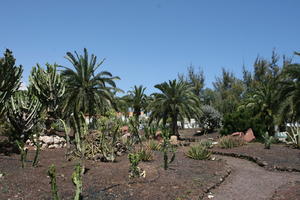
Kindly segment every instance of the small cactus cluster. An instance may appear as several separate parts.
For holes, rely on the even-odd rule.
[[[144,171],[139,167],[138,166],[139,162],[141,161],[140,154],[138,153],[130,153],[129,155],[128,153],[128,157],[130,164],[129,173],[129,177],[132,178],[145,177],[146,175],[145,171]]]
[[[175,159],[175,151],[170,142],[170,133],[168,129],[167,128],[163,128],[162,131],[163,143],[161,147],[162,152],[163,150],[164,165],[164,169],[167,170],[170,163],[172,163]],[[171,158],[169,160],[169,152],[173,153],[172,154]]]

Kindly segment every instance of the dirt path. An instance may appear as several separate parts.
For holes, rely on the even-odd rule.
[[[250,200],[248,199],[263,200],[270,199],[274,193],[277,188],[289,182],[296,181],[300,181],[300,173],[282,172],[274,172],[268,171],[252,162],[242,159],[223,156],[218,156],[218,158],[221,158],[227,161],[230,166],[232,170],[231,174],[227,178],[221,185],[212,191],[213,200]],[[205,199],[209,199],[206,196]]]

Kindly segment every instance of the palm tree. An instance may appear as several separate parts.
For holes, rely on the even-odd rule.
[[[130,93],[124,97],[127,101],[129,106],[132,108],[133,108],[133,115],[138,119],[142,111],[145,111],[147,104],[147,97],[145,93],[146,88],[141,85],[139,86],[134,86],[133,90],[128,92]]]
[[[68,52],[65,58],[69,60],[72,65],[73,65],[74,69],[63,67],[62,75],[65,79],[66,83],[66,93],[65,110],[77,113],[82,112],[90,116],[95,115],[97,111],[104,112],[109,106],[110,108],[113,98],[113,91],[118,90],[114,81],[121,78],[114,76],[108,71],[103,71],[96,73],[97,69],[104,63],[104,58],[101,62],[97,63],[97,57],[92,53],[90,60],[88,54],[87,49],[84,48],[84,55],[78,55],[75,50],[75,57],[72,53]]]
[[[200,114],[201,110],[200,109],[200,102],[199,98],[195,95],[193,91],[194,89],[191,85],[181,81],[171,80],[169,82],[165,82],[161,84],[155,85],[155,88],[159,89],[162,93],[156,93],[152,94],[154,99],[149,105],[151,112],[150,117],[152,121],[155,118],[163,121],[163,125],[165,126],[169,117],[171,120],[171,127],[173,135],[179,136],[177,122],[179,118],[186,118],[190,119]]]
[[[20,81],[22,74],[23,70],[21,64],[19,67],[15,65],[15,59],[12,54],[11,50],[6,49],[5,53],[3,58],[0,58],[0,115],[4,110],[5,106],[11,95],[18,89],[20,85]]]

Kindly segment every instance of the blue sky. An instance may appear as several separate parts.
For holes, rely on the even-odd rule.
[[[206,86],[210,88],[216,76],[220,75],[222,67],[234,72],[237,76],[241,77],[243,63],[249,70],[258,55],[269,58],[274,47],[279,54],[292,55],[294,51],[300,51],[300,1],[294,0],[203,0],[102,0],[95,1],[59,0],[44,1],[38,0],[12,0],[6,1],[2,0],[1,9],[0,47],[1,53],[8,47],[13,51],[18,63],[24,66],[23,80],[26,82],[31,69],[36,63],[44,64],[47,62],[70,66],[64,57],[67,51],[77,51],[81,53],[85,47],[92,53],[96,54],[99,59],[106,58],[102,69],[107,70],[121,77],[122,80],[117,82],[118,86],[125,91],[129,89],[134,85],[146,85],[148,94],[154,91],[153,86],[164,81],[176,78],[178,73],[184,73],[191,63],[196,67],[201,67],[206,77]],[[295,61],[300,61],[295,56]]]

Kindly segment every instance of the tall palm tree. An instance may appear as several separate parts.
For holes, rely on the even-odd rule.
[[[97,111],[104,112],[111,104],[113,97],[113,91],[118,90],[114,81],[121,78],[114,76],[108,71],[103,71],[96,73],[98,69],[103,63],[105,59],[98,63],[97,62],[97,58],[93,53],[89,59],[87,48],[84,48],[84,54],[79,56],[75,50],[75,55],[67,51],[67,55],[65,58],[73,65],[74,69],[63,67],[62,75],[65,79],[66,83],[66,93],[65,110],[77,113],[82,112],[91,116],[96,114]]]
[[[163,121],[163,125],[166,125],[168,117],[171,119],[171,127],[173,135],[179,136],[177,122],[179,118],[185,118],[191,119],[191,118],[199,115],[201,111],[200,108],[200,102],[199,98],[195,95],[193,91],[193,87],[185,82],[173,80],[172,82],[170,79],[169,83],[165,82],[161,84],[155,85],[155,88],[159,89],[162,93],[156,93],[152,94],[153,100],[149,105],[151,112],[151,116],[150,114],[151,120],[155,118]]]
[[[132,108],[133,108],[133,115],[138,119],[141,114],[142,111],[145,111],[147,104],[147,97],[145,93],[146,88],[142,86],[143,85],[137,86],[135,85],[132,91],[129,91],[129,94],[124,97],[127,101],[129,106]]]

